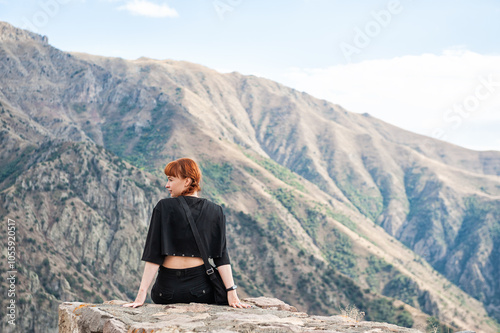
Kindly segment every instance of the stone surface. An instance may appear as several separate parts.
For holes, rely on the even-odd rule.
[[[199,332],[231,333],[238,332],[293,332],[352,333],[392,333],[397,332],[418,333],[418,330],[399,327],[391,324],[364,321],[358,322],[351,318],[340,316],[310,316],[275,298],[260,297],[258,298],[248,298],[243,301],[254,306],[249,309],[235,309],[228,306],[222,306],[192,303],[188,304],[173,304],[169,305],[147,304],[138,308],[122,307],[126,302],[118,300],[109,301],[102,304],[71,302],[61,303],[59,307],[59,333],[136,333]]]

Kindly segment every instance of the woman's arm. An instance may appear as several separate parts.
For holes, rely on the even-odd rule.
[[[133,303],[128,303],[121,306],[127,307],[131,307],[135,308],[143,305],[146,299],[148,289],[158,270],[159,264],[152,263],[150,262],[146,262],[139,290],[136,298]]]
[[[226,289],[234,285],[234,281],[233,279],[232,272],[230,264],[225,264],[227,265],[222,265],[217,267],[226,288]],[[236,290],[232,290],[227,292],[228,302],[230,306],[237,308],[248,308],[252,306],[240,302],[239,298],[238,298]]]

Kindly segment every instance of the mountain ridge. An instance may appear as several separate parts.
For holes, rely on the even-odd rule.
[[[443,289],[447,283],[422,260],[435,258],[424,252],[442,236],[425,233],[415,238],[428,197],[432,204],[444,195],[444,206],[459,203],[460,194],[451,183],[437,179],[445,173],[441,165],[458,164],[470,170],[480,165],[483,172],[498,173],[495,160],[500,154],[491,153],[493,162],[481,162],[480,153],[470,162],[455,163],[467,150],[456,148],[461,154],[440,156],[444,152],[443,143],[435,143],[430,152],[413,141],[408,142],[428,154],[449,163],[440,162],[432,169],[421,161],[423,154],[404,145],[391,146],[376,130],[361,131],[361,123],[370,129],[366,116],[350,113],[338,106],[268,80],[234,73],[221,74],[200,65],[173,61],[127,60],[65,53],[51,47],[40,46],[28,38],[27,44],[17,43],[21,69],[1,66],[2,155],[15,172],[4,174],[0,184],[4,201],[17,200],[13,193],[34,197],[22,184],[29,177],[43,188],[48,182],[27,173],[34,166],[24,161],[30,157],[16,156],[15,146],[37,146],[41,140],[51,142],[47,149],[54,149],[68,140],[88,144],[80,155],[95,154],[94,143],[116,155],[100,155],[106,168],[116,173],[113,186],[125,182],[127,173],[137,174],[143,167],[145,176],[160,185],[162,165],[168,160],[188,155],[198,157],[205,176],[207,196],[225,205],[229,219],[228,234],[235,236],[231,250],[236,260],[233,267],[249,293],[279,291],[279,298],[325,314],[350,299],[372,310],[378,299],[362,291],[358,285],[374,293],[406,300],[447,322],[466,327],[477,325],[486,331],[493,331],[479,304],[451,285]],[[65,189],[67,176],[61,176],[49,189],[60,186],[67,197],[87,198],[81,209],[87,206],[105,221],[111,221],[85,192]],[[498,176],[476,174],[477,180],[494,200],[497,196]],[[14,122],[20,128],[44,128],[44,135],[62,142],[42,140],[43,134],[27,132],[25,139],[5,128]],[[53,198],[40,206],[34,205],[32,210],[53,211],[61,221],[67,205],[58,208]],[[398,272],[415,279],[420,291],[413,288],[409,295],[400,295],[405,278],[397,280]],[[431,216],[427,219],[437,228],[442,226],[454,233],[459,233],[462,215],[456,215],[457,225],[439,223]],[[408,252],[377,225],[382,225],[389,234],[396,234],[417,251],[417,255]],[[450,267],[443,244],[438,244],[436,266]],[[0,45],[0,63],[6,64],[6,54],[12,54],[12,44],[4,43]],[[92,173],[94,163],[85,162],[85,167],[96,187],[103,172]],[[88,295],[66,276],[60,283],[82,295]],[[253,262],[260,251],[267,266],[257,274]],[[464,190],[466,194],[476,191],[484,197],[485,193],[470,179]],[[140,271],[139,264],[122,263],[115,268],[122,273],[127,269]],[[117,194],[103,195],[102,202],[115,202],[113,210],[117,214]],[[69,164],[56,157],[51,168],[69,169]],[[74,258],[74,263],[90,261],[88,252]],[[141,201],[141,221],[151,203]],[[33,83],[20,75],[28,65]],[[140,234],[129,230],[123,239],[137,239]],[[297,273],[285,265],[299,259]],[[486,284],[494,296],[497,286],[493,280]],[[119,285],[110,289],[122,295],[128,291]],[[493,253],[494,245],[472,253]],[[2,217],[11,212],[12,206],[2,206]],[[343,291],[331,282],[342,283],[350,287]],[[117,249],[109,263],[124,255]],[[81,276],[88,289],[92,276]],[[485,217],[486,231],[495,225]],[[486,272],[496,263],[491,262],[479,271]],[[142,245],[136,244],[133,251],[136,258]],[[159,189],[149,189],[150,194],[159,197]],[[37,54],[36,60],[25,58],[25,54]],[[333,272],[332,268],[348,276],[349,280]],[[33,230],[43,220],[34,218]],[[257,248],[252,244],[264,244],[267,251]],[[469,319],[464,309],[477,314]],[[46,212],[43,219],[55,225]],[[366,271],[370,267],[379,267],[376,273]],[[313,259],[310,263],[304,260],[310,253]],[[141,188],[142,178],[132,192]],[[454,305],[464,300],[463,309]],[[254,258],[246,265],[242,258]],[[473,266],[463,271],[470,272],[478,269]],[[314,272],[323,272],[320,276],[308,276]],[[464,314],[458,320],[453,311]],[[62,156],[73,148],[60,150]],[[19,90],[6,89],[6,83]],[[480,210],[470,216],[483,216]],[[329,296],[322,300],[320,290]],[[40,239],[55,237],[48,233]],[[474,211],[464,205],[462,211]],[[402,153],[412,161],[403,160]],[[37,92],[47,82],[46,89]],[[90,275],[100,276],[99,270]],[[76,219],[85,222],[85,216]],[[385,264],[375,258],[384,258]]]

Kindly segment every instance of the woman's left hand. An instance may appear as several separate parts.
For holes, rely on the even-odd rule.
[[[139,292],[134,302],[130,303],[123,304],[122,307],[130,307],[134,308],[142,306],[145,302],[146,298],[146,294],[144,293]]]
[[[232,290],[227,293],[227,294],[229,306],[236,308],[249,308],[252,306],[241,302],[238,297],[236,291],[237,290]]]

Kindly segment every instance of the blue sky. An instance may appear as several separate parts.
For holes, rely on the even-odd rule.
[[[266,1],[262,0],[194,0],[190,1],[136,0],[0,0],[0,20],[46,35],[51,45],[63,50],[134,59],[144,56],[157,59],[187,60],[225,72],[235,71],[266,77],[341,105],[350,111],[370,114],[397,126],[473,149],[484,150],[489,149],[500,150],[500,44],[497,39],[500,28],[500,1],[422,0],[357,1],[313,0]]]

